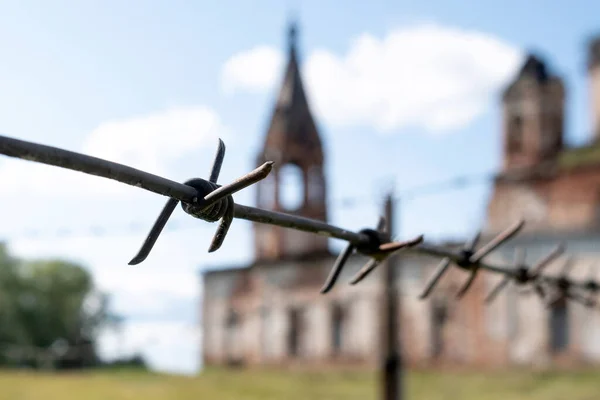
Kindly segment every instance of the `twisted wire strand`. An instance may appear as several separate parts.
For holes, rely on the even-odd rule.
[[[236,204],[233,199],[233,194],[265,178],[273,169],[273,162],[268,162],[226,186],[217,184],[225,153],[225,145],[220,139],[208,180],[196,178],[180,183],[121,164],[58,148],[25,141],[0,135],[0,154],[103,177],[169,197],[139,251],[129,264],[138,264],[146,258],[179,202],[185,213],[208,222],[220,222],[209,248],[209,252],[216,251],[222,244],[234,218],[298,230],[347,241],[347,245],[336,261],[326,281],[321,289],[321,293],[326,293],[332,289],[344,265],[354,251],[371,257],[369,261],[349,283],[358,284],[392,253],[402,250],[441,258],[442,262],[426,284],[420,298],[425,299],[452,265],[469,272],[470,276],[458,293],[459,299],[468,291],[480,270],[501,274],[508,280],[522,285],[530,282],[538,293],[544,291],[543,286],[553,287],[559,295],[575,301],[591,304],[591,300],[579,292],[584,292],[593,295],[600,291],[600,285],[592,278],[582,281],[575,281],[568,278],[565,273],[559,277],[543,276],[542,269],[557,256],[552,254],[531,268],[525,265],[496,266],[484,261],[485,257],[516,234],[522,227],[525,221],[519,221],[478,250],[476,248],[480,235],[478,234],[458,252],[423,242],[423,235],[404,241],[393,241],[383,228],[384,224],[380,221],[375,229],[365,229],[355,232],[320,221],[289,214]],[[498,293],[508,283],[502,283],[502,288],[494,290]]]

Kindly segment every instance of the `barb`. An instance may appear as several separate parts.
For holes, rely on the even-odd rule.
[[[313,219],[236,204],[232,196],[239,191],[267,177],[275,165],[270,161],[229,184],[221,185],[217,184],[225,154],[225,145],[220,139],[208,180],[196,178],[180,183],[117,163],[53,147],[0,136],[0,154],[81,172],[114,180],[169,197],[136,256],[130,261],[130,265],[139,264],[146,259],[179,202],[184,212],[196,218],[209,222],[220,222],[208,250],[213,252],[220,248],[232,223],[235,218],[298,230],[347,241],[347,245],[338,257],[321,289],[322,295],[332,290],[347,261],[354,252],[359,252],[370,259],[348,283],[353,285],[363,281],[381,262],[397,251],[405,251],[442,258],[440,263],[418,297],[426,299],[452,265],[469,272],[469,276],[456,295],[462,298],[470,288],[481,270],[503,275],[502,279],[486,298],[486,303],[492,302],[502,290],[511,282],[521,287],[529,284],[548,306],[558,299],[565,298],[579,302],[589,307],[596,307],[600,286],[595,280],[591,267],[587,279],[583,281],[573,281],[567,276],[573,264],[570,258],[566,261],[561,274],[557,277],[542,275],[542,271],[564,251],[564,245],[560,244],[531,268],[525,264],[525,249],[516,249],[514,264],[506,266],[493,265],[484,261],[485,257],[522,230],[525,221],[520,220],[477,250],[480,237],[478,233],[458,251],[451,250],[423,243],[423,235],[404,241],[394,241],[385,229],[385,220],[381,217],[375,229],[368,228],[355,232]],[[546,296],[547,288],[554,289],[554,296]]]
[[[197,196],[194,203],[182,203],[182,207],[186,213],[209,222],[221,221],[210,245],[209,252],[215,252],[222,244],[234,217],[234,204],[231,195],[265,178],[271,172],[273,163],[269,162],[265,163],[260,167],[230,184],[225,186],[218,186],[217,182],[224,158],[225,152],[225,145],[219,138],[219,144],[210,174],[210,180],[206,181],[199,178],[188,180],[185,184],[195,188],[199,194],[208,193],[202,197]],[[138,253],[128,264],[133,265],[139,264],[146,259],[167,222],[179,202],[177,199],[169,199],[165,205]]]
[[[481,233],[477,233],[470,242],[466,243],[459,252],[454,252],[429,246],[430,247],[418,247],[417,251],[434,256],[443,257],[443,259],[430,279],[426,284],[424,289],[419,297],[423,299],[427,298],[443,276],[448,270],[451,263],[462,269],[470,272],[469,278],[461,288],[457,294],[457,298],[462,298],[471,286],[480,270],[483,269],[512,276],[514,272],[506,268],[495,267],[482,262],[482,259],[511,238],[523,227],[525,221],[521,220],[497,236],[479,250],[475,250],[480,239]]]
[[[588,295],[585,302],[586,307],[590,308],[594,308],[598,306],[597,296],[600,292],[600,286],[595,279],[597,274],[595,270],[595,266],[592,262],[589,267],[586,281],[582,284],[582,289],[589,294]]]
[[[525,263],[526,253],[525,249],[518,248],[515,252],[515,270],[516,274],[513,276],[506,275],[489,294],[486,298],[486,303],[491,303],[497,296],[512,280],[516,285],[521,286],[531,282],[535,291],[542,300],[545,298],[545,291],[539,279],[541,275],[542,270],[546,268],[553,261],[565,251],[564,244],[560,243],[550,253],[540,260],[530,269]]]
[[[357,246],[349,243],[342,253],[338,257],[326,281],[321,290],[322,295],[329,292],[333,287],[347,260],[355,249],[372,257],[350,281],[349,283],[354,285],[366,278],[379,264],[393,253],[403,249],[412,247],[420,244],[423,240],[423,235],[407,241],[402,242],[392,241],[389,234],[385,228],[386,222],[384,217],[380,217],[376,229],[364,229],[360,232],[370,237],[370,242],[366,244]]]
[[[579,303],[588,308],[593,308],[597,307],[597,296],[600,290],[600,285],[595,281],[592,266],[589,267],[587,280],[581,281],[575,281],[569,278],[568,273],[573,269],[573,257],[567,257],[564,261],[561,272],[558,277],[544,276],[539,278],[553,288],[553,295],[548,298],[546,302],[546,307],[550,308],[557,302],[563,299],[568,299]]]

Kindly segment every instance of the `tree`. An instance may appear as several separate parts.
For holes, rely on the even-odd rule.
[[[100,330],[111,318],[108,309],[108,297],[94,288],[93,280],[89,272],[79,264],[60,259],[27,261],[15,259],[9,255],[5,245],[0,245],[0,345],[14,355],[12,362],[38,367],[50,364],[55,367],[76,366],[89,366],[97,363],[95,342]],[[1,361],[10,362],[5,350]]]
[[[19,261],[10,255],[5,243],[0,243],[0,343],[15,343],[18,339],[24,335],[19,326],[15,324],[16,316],[15,297],[14,295],[16,286],[18,285],[17,276],[17,270]],[[0,353],[0,360],[4,359],[4,351]]]

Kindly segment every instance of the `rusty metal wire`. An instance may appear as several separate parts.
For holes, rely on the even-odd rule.
[[[298,216],[235,204],[232,197],[233,194],[267,177],[273,166],[273,162],[268,162],[230,184],[223,186],[216,184],[224,158],[225,146],[221,140],[211,169],[208,181],[200,178],[190,179],[183,184],[117,163],[58,148],[20,140],[0,135],[0,153],[8,156],[73,170],[114,180],[169,197],[141,248],[129,264],[138,264],[146,259],[176,206],[180,201],[184,211],[190,215],[208,222],[220,222],[209,248],[209,252],[216,251],[222,244],[233,219],[237,218],[299,230],[348,241],[356,250],[377,260],[382,260],[395,251],[418,244],[423,240],[422,236],[403,242],[394,241],[382,230],[366,229],[356,232],[344,229],[319,221]]]
[[[337,258],[321,290],[322,295],[332,290],[347,260],[356,251],[371,258],[348,283],[356,284],[362,281],[383,261],[392,254],[400,250],[442,258],[441,262],[425,286],[419,298],[426,299],[452,264],[470,273],[469,277],[457,294],[458,299],[463,297],[481,270],[503,275],[503,278],[487,297],[485,302],[490,303],[511,281],[518,286],[530,285],[546,304],[550,305],[558,299],[564,298],[579,302],[590,308],[597,306],[596,296],[600,290],[600,286],[591,274],[585,281],[574,281],[567,276],[572,264],[568,259],[558,277],[543,275],[542,271],[565,250],[562,244],[530,268],[524,263],[525,255],[524,250],[517,250],[514,265],[497,266],[484,261],[485,257],[518,233],[524,225],[524,221],[520,220],[477,250],[480,233],[458,251],[423,243],[423,235],[404,241],[393,240],[385,229],[385,221],[382,217],[377,226],[354,232],[320,221],[289,214],[236,204],[233,199],[233,194],[266,178],[273,168],[273,162],[269,161],[231,183],[223,186],[217,183],[225,154],[225,144],[220,140],[208,179],[196,178],[180,183],[121,164],[58,148],[20,140],[0,135],[0,153],[8,156],[73,170],[114,180],[168,197],[167,201],[138,252],[128,264],[133,265],[143,262],[149,255],[159,236],[180,201],[183,211],[196,218],[209,222],[220,222],[208,250],[212,252],[220,249],[234,218],[299,230],[346,241],[347,245]],[[552,295],[547,293],[552,288]]]

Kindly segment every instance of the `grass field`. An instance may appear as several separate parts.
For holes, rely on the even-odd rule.
[[[324,373],[292,372],[228,372],[217,370],[208,370],[197,377],[182,377],[136,372],[112,372],[53,375],[17,372],[0,372],[0,399],[25,400],[42,399],[47,400],[68,399],[113,400],[136,399],[152,400],[163,399],[198,400],[259,399],[263,400],[276,399],[364,400],[377,398],[376,375],[360,372],[330,372]],[[600,400],[600,371],[531,373],[533,372],[516,372],[481,374],[468,373],[414,372],[407,375],[408,399],[426,399],[430,400],[451,399],[472,400],[476,399],[531,400]]]

